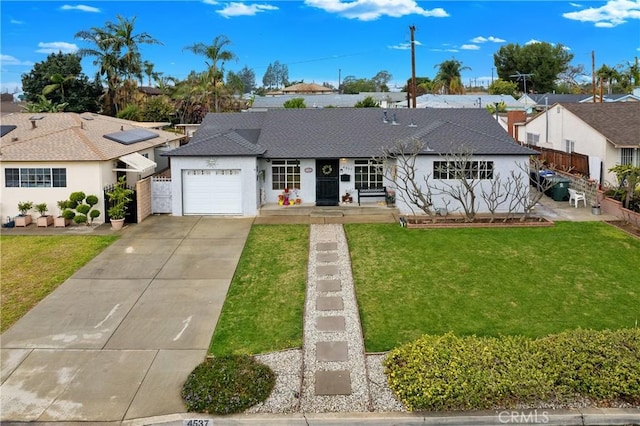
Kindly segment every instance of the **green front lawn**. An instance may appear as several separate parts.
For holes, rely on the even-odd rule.
[[[254,225],[251,230],[226,298],[210,347],[210,352],[215,355],[238,354],[254,354],[302,346],[302,321],[305,295],[309,241],[309,227],[305,225]]]
[[[640,315],[640,241],[608,225],[595,222],[559,222],[552,228],[454,229],[405,229],[393,224],[345,225],[352,259],[354,278],[367,351],[386,351],[426,334],[443,334],[451,331],[457,335],[497,336],[502,335],[520,335],[535,337],[577,328],[610,329],[634,327]]]
[[[1,250],[1,263],[0,267],[1,285],[1,304],[0,331],[4,331],[25,314],[34,306],[90,260],[118,238],[117,236],[0,236]]]

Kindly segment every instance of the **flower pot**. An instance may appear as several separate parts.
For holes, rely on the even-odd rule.
[[[124,218],[122,219],[110,219],[111,225],[113,230],[120,230],[123,228],[125,219]]]
[[[48,227],[48,226],[53,224],[54,220],[54,217],[50,215],[45,215],[47,216],[41,216],[36,219],[37,225],[39,227]]]
[[[600,215],[601,213],[601,207],[599,206],[592,206],[591,209],[592,214],[595,215]]]
[[[22,216],[20,215],[15,217],[15,226],[18,227],[25,227],[32,223],[32,219],[31,215],[26,215]]]
[[[54,227],[64,227],[68,226],[71,222],[71,220],[69,219],[67,219],[61,216],[57,216],[59,217],[54,218]]]

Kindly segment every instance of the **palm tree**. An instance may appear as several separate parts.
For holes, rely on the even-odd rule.
[[[225,50],[225,46],[230,45],[231,41],[224,35],[217,35],[210,46],[200,42],[184,48],[197,55],[205,56],[208,69],[208,75],[212,83],[212,90],[214,97],[214,108],[217,113],[219,109],[218,95],[221,89],[218,83],[222,81],[223,77],[224,62],[237,58],[231,51]]]
[[[447,60],[435,66],[439,68],[439,70],[434,81],[434,89],[441,90],[448,94],[460,94],[464,93],[464,87],[461,80],[461,71],[465,70],[469,70],[472,68],[462,66],[462,62],[452,58],[451,60]]]
[[[89,30],[84,30],[77,33],[74,37],[94,44],[94,48],[84,48],[79,50],[79,54],[83,57],[92,56],[96,58],[92,64],[99,66],[101,76],[106,76],[108,94],[106,98],[110,103],[109,107],[112,116],[116,114],[118,107],[116,99],[120,98],[126,103],[129,97],[127,93],[119,97],[116,92],[121,88],[124,81],[142,76],[142,63],[139,48],[139,44],[163,44],[146,33],[134,34],[136,16],[130,20],[117,15],[118,22],[107,21],[104,28],[93,27]],[[133,87],[129,83],[127,87]]]
[[[607,94],[612,94],[612,82],[620,80],[620,75],[615,66],[614,67],[610,67],[605,64],[600,67],[596,72],[600,82],[600,94],[602,98],[603,83],[606,83],[607,87]]]
[[[42,93],[45,96],[59,89],[61,95],[61,99],[63,103],[65,99],[64,92],[64,85],[69,82],[73,81],[78,77],[75,75],[69,75],[65,77],[58,73],[51,75],[50,80],[52,83],[44,87]]]
[[[151,78],[158,74],[154,72],[154,64],[149,61],[144,61],[143,63],[144,73],[147,76],[148,80],[148,86],[151,86]],[[141,81],[141,86],[142,84],[142,79]]]

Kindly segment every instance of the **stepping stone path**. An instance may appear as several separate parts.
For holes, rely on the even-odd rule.
[[[353,282],[348,246],[342,225],[336,224],[312,224],[311,229],[304,327],[303,354],[303,382],[301,400],[301,411],[306,412],[341,412],[346,407],[351,411],[369,411],[370,400],[365,361],[363,338]]]

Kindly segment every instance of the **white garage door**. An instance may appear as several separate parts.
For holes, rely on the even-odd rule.
[[[233,215],[242,214],[241,170],[231,169],[217,170],[203,169],[201,170],[183,170],[183,214],[189,215],[226,214]]]

